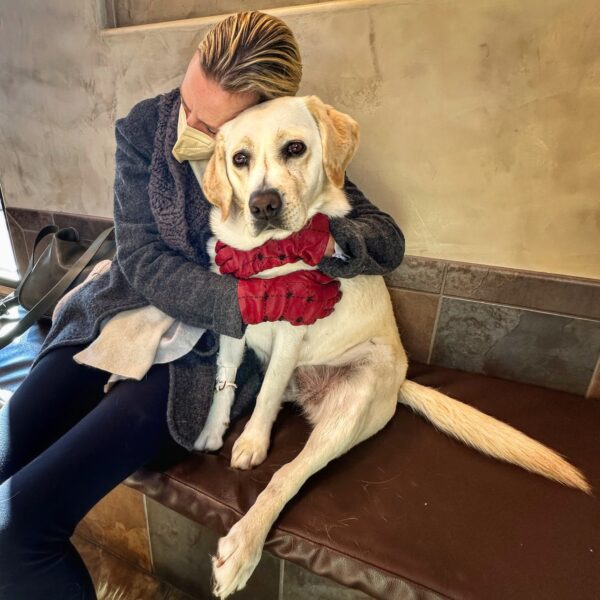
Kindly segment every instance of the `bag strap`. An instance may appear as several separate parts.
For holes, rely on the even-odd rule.
[[[43,238],[50,234],[54,234],[59,231],[58,226],[53,224],[45,226],[37,233],[32,252],[30,256],[28,266],[25,274],[18,286],[16,291],[19,291],[23,285],[25,280],[29,274],[32,270],[34,265],[36,248]]]
[[[103,231],[62,278],[50,289],[44,297],[40,299],[22,319],[8,332],[4,335],[0,337],[0,349],[6,346],[16,337],[25,331],[39,319],[54,304],[56,304],[70,285],[93,258],[105,240],[113,230],[114,226]],[[40,231],[36,240],[36,246],[39,239],[43,239],[40,235],[45,228]],[[30,261],[30,267],[33,258]]]
[[[0,316],[6,312],[10,306],[18,303],[18,300],[21,289],[33,268],[35,257],[36,248],[43,238],[50,234],[56,233],[59,229],[56,225],[52,224],[43,227],[38,233],[34,242],[33,249],[29,258],[28,266],[16,289],[12,292],[0,300]]]

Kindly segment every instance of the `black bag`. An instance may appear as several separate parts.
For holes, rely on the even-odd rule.
[[[70,290],[84,281],[97,263],[103,260],[112,260],[116,253],[116,244],[114,239],[107,239],[115,227],[106,228],[90,245],[81,243],[79,232],[73,227],[59,228],[54,224],[43,227],[37,234],[27,269],[18,286],[11,294],[0,300],[0,315],[4,314],[10,306],[18,304],[27,309],[28,313],[6,334],[0,337],[0,348],[2,348],[40,319],[51,320],[53,311],[60,298]],[[35,260],[36,249],[41,240],[51,233],[53,238],[39,258]]]

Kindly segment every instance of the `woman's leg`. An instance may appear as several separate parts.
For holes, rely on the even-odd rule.
[[[33,367],[7,403],[0,411],[0,484],[32,460],[66,432],[86,414],[96,406],[104,394],[103,387],[109,377],[109,373],[87,366],[76,363],[72,357],[82,349],[85,345],[76,345],[57,348],[50,351]]]
[[[169,386],[168,364],[153,366],[141,382],[129,380],[117,383],[96,407],[37,457],[0,485],[0,600],[86,600],[95,598],[92,582],[79,555],[69,540],[78,522],[101,498],[133,472],[163,452],[185,451],[172,440],[168,431],[166,410]]]

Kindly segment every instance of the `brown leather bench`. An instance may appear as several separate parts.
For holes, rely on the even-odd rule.
[[[393,420],[381,433],[350,451],[311,479],[283,512],[265,546],[272,553],[343,584],[383,599],[572,600],[598,600],[600,596],[600,505],[598,500],[484,456],[446,437],[405,408],[400,406]],[[489,377],[418,364],[410,368],[410,377],[423,384],[430,385],[507,422],[562,453],[585,472],[595,490],[600,490],[600,403],[571,394]],[[292,406],[284,409],[275,423],[271,451],[265,463],[251,472],[235,471],[228,466],[231,449],[245,422],[237,422],[220,453],[193,455],[166,471],[140,470],[124,482],[177,512],[222,534],[249,508],[277,468],[295,456],[308,436],[307,424]],[[0,351],[0,391],[14,390],[25,376],[46,331],[37,325],[18,341]]]

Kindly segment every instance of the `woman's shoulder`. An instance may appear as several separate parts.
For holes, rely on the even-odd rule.
[[[168,94],[173,94],[175,90],[170,92],[164,93],[140,101],[134,105],[126,116],[116,120],[115,126],[118,140],[120,136],[124,137],[127,141],[135,147],[152,149],[153,145],[159,118],[160,104],[162,98]]]

